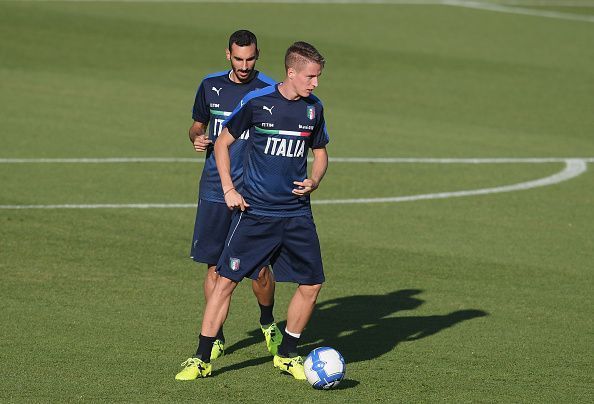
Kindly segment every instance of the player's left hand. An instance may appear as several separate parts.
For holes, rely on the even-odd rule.
[[[201,135],[198,135],[194,137],[193,145],[196,152],[203,152],[207,150],[213,142],[208,138],[209,137],[205,134]]]
[[[295,187],[292,191],[293,194],[298,196],[302,196],[307,195],[313,192],[318,187],[318,183],[311,179],[308,178],[302,181],[295,181],[292,183],[298,187],[296,189]]]

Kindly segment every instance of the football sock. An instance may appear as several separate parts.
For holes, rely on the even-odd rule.
[[[260,324],[263,326],[267,326],[273,323],[274,321],[273,313],[274,301],[273,304],[269,306],[265,306],[259,303],[258,302],[260,309]]]
[[[222,324],[216,336],[217,337],[215,338],[221,340],[224,344],[225,340],[225,339],[223,331],[223,327]]]
[[[278,349],[278,355],[282,357],[286,357],[288,358],[298,356],[297,347],[301,334],[290,333],[286,328],[283,332],[283,339],[281,344]]]
[[[194,356],[201,359],[204,363],[210,363],[211,356],[211,352],[215,341],[218,337],[210,337],[204,336],[200,333],[198,347],[195,355]]]

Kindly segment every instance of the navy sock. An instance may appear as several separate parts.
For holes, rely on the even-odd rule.
[[[215,341],[217,337],[210,337],[204,336],[200,333],[198,347],[196,353],[194,357],[200,358],[204,363],[210,363],[211,352]]]
[[[282,357],[289,357],[287,358],[298,356],[297,349],[297,345],[300,339],[292,336],[283,331],[283,339],[281,344],[278,349],[278,355]]]
[[[260,324],[263,326],[269,325],[273,323],[274,322],[274,318],[273,313],[274,302],[269,306],[265,306],[259,303],[258,302],[260,309]]]

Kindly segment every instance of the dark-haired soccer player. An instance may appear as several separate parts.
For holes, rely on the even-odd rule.
[[[226,206],[212,146],[221,131],[223,122],[233,109],[248,92],[274,84],[276,82],[255,69],[259,53],[256,36],[252,32],[245,30],[238,30],[229,37],[229,46],[226,52],[227,59],[231,62],[231,69],[206,76],[201,83],[196,94],[193,110],[193,118],[194,122],[189,131],[190,140],[198,152],[206,151],[206,158],[200,181],[198,205],[191,251],[191,256],[196,262],[206,263],[208,268],[203,287],[206,303],[210,300],[217,276],[215,270],[225,242],[232,216],[232,212]],[[274,280],[270,270],[263,265],[251,285],[261,310],[260,323],[269,352],[275,354],[282,337],[272,315],[274,300]],[[250,131],[245,130],[231,149],[231,175],[237,186],[241,187],[243,167],[243,158]],[[211,358],[215,359],[224,354],[224,336],[222,325],[216,334],[216,340],[212,348]],[[182,380],[188,378],[187,366],[175,378]],[[183,366],[193,363],[194,358],[189,358]]]
[[[238,210],[233,219],[223,252],[217,265],[218,278],[212,295],[206,306],[198,350],[200,361],[196,363],[196,377],[205,377],[211,374],[210,354],[218,330],[226,318],[232,293],[239,282],[245,277],[255,278],[261,266],[272,265],[276,281],[296,282],[298,286],[288,308],[287,323],[282,342],[273,361],[274,366],[298,379],[305,379],[302,359],[297,352],[298,341],[313,311],[324,277],[319,241],[311,211],[309,194],[317,188],[327,169],[328,158],[325,146],[329,140],[326,128],[322,103],[311,93],[317,86],[325,61],[319,52],[310,44],[296,41],[285,54],[286,77],[282,83],[252,92],[246,96],[223,125],[225,126],[215,145],[215,153],[226,203],[229,208]],[[230,149],[247,129],[253,130],[248,142],[242,189],[238,190],[231,174]],[[311,175],[307,176],[307,153],[312,148],[314,158]]]

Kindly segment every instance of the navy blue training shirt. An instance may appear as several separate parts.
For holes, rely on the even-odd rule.
[[[235,83],[229,78],[230,70],[207,75],[202,81],[197,91],[193,108],[193,120],[207,124],[209,139],[215,142],[223,127],[222,123],[232,112],[235,107],[246,94],[253,90],[263,88],[275,83],[272,79],[257,70],[253,79],[247,83]],[[217,170],[214,152],[212,148],[208,148],[206,155],[205,162],[200,182],[199,198],[213,202],[225,203],[219,175]],[[231,176],[237,189],[241,189],[243,169],[243,160],[247,138],[251,135],[246,130],[230,148],[231,162]]]
[[[251,129],[246,152],[244,171],[242,196],[250,206],[249,211],[256,215],[287,217],[309,215],[311,212],[309,195],[301,197],[292,194],[292,190],[296,187],[292,181],[302,181],[307,178],[307,157],[309,149],[322,148],[329,142],[321,101],[313,95],[295,100],[288,100],[278,90],[278,85],[274,85],[250,93],[246,96],[223,124],[235,139],[239,139],[244,131]]]

